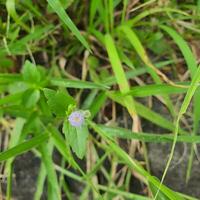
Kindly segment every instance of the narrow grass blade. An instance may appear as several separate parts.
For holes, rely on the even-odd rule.
[[[48,140],[49,136],[48,134],[42,134],[40,135],[35,137],[31,139],[30,140],[17,145],[14,147],[12,147],[12,148],[0,153],[0,162],[4,161],[10,158],[14,157],[23,153],[32,149],[33,148],[37,147],[39,145]]]
[[[195,58],[191,50],[185,40],[173,29],[167,26],[163,25],[161,25],[160,28],[170,35],[173,39],[176,44],[177,44],[183,55],[187,64],[189,70],[192,77],[194,76],[197,68],[197,63]]]
[[[73,80],[61,78],[52,78],[50,81],[51,85],[57,86],[70,88],[87,89],[109,89],[109,87],[103,84],[100,84],[87,81],[77,80]]]
[[[14,74],[0,73],[0,84],[7,84],[20,81],[22,80],[22,76],[19,74]]]
[[[159,114],[153,111],[147,107],[136,101],[135,100],[135,105],[138,115],[161,127],[171,131],[174,131],[175,127],[175,125],[170,121],[166,119]],[[117,95],[116,93],[108,92],[107,91],[107,96],[118,103],[124,106],[125,106],[123,100],[123,96],[121,95]],[[179,133],[183,134],[187,134],[188,133],[181,129],[180,128]]]
[[[52,160],[52,156],[53,146],[52,142],[47,143],[49,144],[44,144],[39,147],[42,156],[42,160],[44,164],[46,170],[48,183],[48,199],[52,200],[56,199],[61,200],[61,198],[59,186],[55,169],[54,168],[54,164]]]
[[[0,105],[2,105],[10,103],[16,103],[21,100],[22,96],[23,96],[23,92],[19,92],[21,93],[16,93],[8,95],[0,99]]]
[[[105,37],[105,41],[106,47],[111,64],[118,84],[121,92],[123,94],[128,93],[130,89],[129,86],[128,82],[126,78],[125,73],[124,71],[118,55],[114,42],[112,38],[108,33]],[[132,117],[136,115],[136,112],[134,102],[131,96],[126,96],[123,101],[124,101],[126,107]]]
[[[162,25],[161,28],[172,37],[174,41],[178,46],[182,53],[184,57],[189,70],[192,78],[193,77],[194,77],[196,72],[197,66],[197,62],[195,57],[187,43],[175,30],[167,26]],[[194,112],[193,117],[194,122],[193,123],[193,135],[196,134],[199,126],[200,114],[200,93],[198,89],[198,92],[195,93],[194,98],[194,103],[193,108]],[[189,180],[191,172],[191,168],[193,160],[194,151],[194,147],[192,144],[191,150],[186,176],[186,182]]]
[[[174,135],[170,134],[161,134],[145,133],[141,132],[137,133],[135,133],[129,130],[123,128],[117,127],[110,127],[103,125],[96,125],[99,127],[104,131],[107,136],[111,137],[115,137],[125,139],[135,139],[141,141],[155,143],[172,143],[174,139]],[[200,143],[200,136],[192,136],[188,134],[186,135],[181,135],[177,137],[177,142],[194,143]]]
[[[111,138],[112,137],[107,137],[104,131],[95,124],[94,123],[90,121],[89,123],[93,130],[94,129],[108,144],[110,149],[112,149],[112,150],[119,159],[124,161],[126,164],[126,165],[130,167],[130,169],[137,171],[139,174],[158,188],[160,186],[160,190],[168,197],[171,199],[183,200],[183,198],[179,195],[167,187],[163,185],[160,185],[160,183],[157,179],[150,175],[137,161],[133,159],[123,150],[116,144],[115,144]]]
[[[162,82],[162,81],[157,73],[157,68],[155,68],[155,67],[150,60],[142,44],[139,39],[135,33],[132,29],[125,25],[124,25],[119,28],[119,30],[121,30],[124,34],[124,35],[128,40],[138,54],[142,60],[146,65],[148,67],[148,71],[153,79],[157,84],[161,84]],[[168,95],[163,95],[166,104],[172,114],[173,116],[174,114],[174,110],[173,105]]]
[[[167,12],[171,12],[178,13],[182,15],[189,16],[188,13],[185,12],[178,9],[168,8],[170,7],[166,7],[162,8],[153,8],[149,10],[146,10],[142,12],[138,15],[132,19],[131,19],[128,21],[127,22],[128,26],[132,27],[133,26],[138,22],[142,20],[144,18],[150,15],[157,13],[166,13],[167,15]]]
[[[187,92],[183,102],[182,104],[177,118],[175,130],[174,139],[171,150],[170,155],[168,160],[164,171],[163,174],[160,185],[158,189],[157,194],[155,197],[155,200],[159,192],[159,190],[163,182],[168,170],[172,160],[175,149],[176,144],[178,135],[179,128],[179,124],[181,117],[185,114],[193,96],[194,95],[200,81],[200,68],[199,66],[193,78],[190,86]]]
[[[9,14],[14,19],[16,23],[20,25],[22,28],[28,32],[30,32],[30,28],[24,23],[20,20],[20,18],[17,13],[15,9],[15,0],[7,0],[6,3],[6,7]]]
[[[28,34],[22,38],[17,40],[18,41],[14,42],[8,44],[8,48],[11,54],[14,55],[28,54],[27,49],[27,44],[28,44],[32,41],[37,42],[39,41],[46,36],[47,36],[48,33],[53,30],[53,26],[51,25],[49,25],[44,27],[38,26],[37,25],[34,29],[34,31],[29,34]],[[8,54],[7,53],[7,49],[6,51],[5,47],[1,47],[0,50],[0,55]]]
[[[54,11],[58,15],[60,19],[71,31],[83,45],[83,46],[91,52],[88,42],[85,39],[81,34],[80,32],[73,22],[65,11],[63,7],[62,6],[62,5],[59,0],[47,0],[47,1],[51,7]]]
[[[36,192],[34,194],[34,200],[40,200],[44,190],[44,185],[46,177],[46,170],[44,164],[42,163],[40,167],[39,174],[38,172],[37,182],[36,187],[37,185]]]
[[[168,95],[173,94],[178,94],[187,92],[187,88],[183,88],[178,87],[166,84],[150,84],[152,85],[137,86],[130,88],[130,92],[126,94],[128,95],[132,95],[134,97],[143,97],[155,95],[159,95],[168,94]],[[184,86],[186,86],[187,87],[189,85],[184,84]]]
[[[20,137],[25,124],[26,120],[22,118],[17,118],[15,122],[15,126],[12,132],[11,133],[11,137],[9,143],[9,149],[10,149],[15,146],[19,143],[19,139]],[[7,160],[5,167],[5,173],[9,175],[7,181],[7,188],[6,193],[7,199],[9,199],[11,198],[12,186],[12,177],[13,167],[12,162],[13,164],[14,157],[11,159]]]

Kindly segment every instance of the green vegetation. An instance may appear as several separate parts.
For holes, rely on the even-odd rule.
[[[15,162],[21,155],[30,152],[41,161],[38,173],[33,199],[37,200],[45,198],[49,200],[74,199],[86,200],[91,199],[99,199],[110,200],[114,199],[157,200],[196,200],[199,196],[178,191],[164,181],[170,169],[177,144],[189,145],[189,152],[184,180],[186,185],[191,179],[193,160],[199,160],[197,146],[200,142],[199,128],[200,116],[200,70],[199,65],[200,1],[156,0],[133,1],[123,0],[92,0],[88,1],[74,0],[0,0],[0,144],[1,148],[0,157],[0,170],[2,177],[6,177],[6,184],[0,188],[0,199],[11,200],[13,196]],[[151,170],[152,164],[149,158],[149,144],[161,144],[165,143],[170,145],[170,154],[166,154],[165,168],[159,169],[162,173],[159,177],[155,177],[156,172]],[[74,182],[82,186],[74,192],[71,186]],[[165,162],[160,158],[160,163]]]

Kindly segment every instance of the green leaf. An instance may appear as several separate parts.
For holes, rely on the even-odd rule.
[[[57,91],[57,92],[53,90],[45,88],[46,89],[43,89],[45,97],[46,97],[48,101],[47,102],[49,106],[49,107],[53,113],[60,117],[64,117],[66,114],[67,109],[70,104],[74,104],[75,106],[75,100],[66,92],[61,91]]]
[[[163,30],[171,36],[176,43],[180,49],[184,57],[187,64],[188,68],[190,71],[192,77],[194,76],[197,68],[197,62],[191,50],[186,42],[176,31],[171,28],[167,26],[161,25],[163,26],[160,26],[162,30]]]
[[[28,151],[33,148],[36,147],[44,142],[48,140],[49,136],[48,134],[42,134],[33,138],[28,141],[22,143],[18,145],[16,145],[16,146],[1,153],[0,154],[0,162],[4,161],[10,158],[15,157],[18,155],[19,155],[27,151]]]
[[[135,100],[135,105],[138,115],[139,115],[144,118],[157,125],[168,130],[174,131],[175,127],[175,125],[170,121],[166,119],[159,114],[153,111],[147,107],[140,103],[136,101]],[[123,100],[123,96],[112,92],[107,92],[107,96],[113,100],[124,106],[125,106]],[[179,132],[179,133],[184,134],[188,133],[184,131],[185,130],[180,129]]]
[[[25,92],[21,92],[17,93],[11,94],[1,98],[0,101],[0,105],[2,105],[12,103],[16,104],[16,103],[20,102],[22,97],[24,93]]]
[[[180,127],[180,125],[179,125],[181,117],[185,114],[188,108],[193,96],[194,96],[196,90],[197,90],[200,80],[200,65],[197,69],[195,74],[193,78],[192,79],[190,86],[185,96],[184,100],[182,104],[179,112],[177,118],[175,125],[174,138],[170,153],[169,158],[168,158],[166,166],[163,173],[160,185],[158,189],[157,194],[158,194],[160,187],[163,182],[169,168],[174,155],[175,147],[177,142],[178,134]]]
[[[20,39],[19,39],[15,42],[10,43],[8,44],[8,48],[11,54],[14,55],[22,55],[27,54],[27,44],[28,44],[32,41],[37,42],[46,36],[48,32],[52,31],[53,26],[51,25],[47,25],[49,26],[34,26],[34,28],[33,33],[31,30],[31,33],[27,35]],[[0,47],[0,55],[8,54],[7,53],[7,49],[4,47]]]
[[[130,90],[128,81],[127,81],[125,73],[119,57],[116,49],[114,41],[110,34],[106,34],[105,38],[105,42],[106,48],[110,62],[116,78],[118,84],[120,89],[120,92],[123,94],[128,93]],[[133,98],[131,96],[127,96],[123,98],[123,101],[130,115],[133,117],[136,115],[136,112]]]
[[[47,174],[48,188],[48,199],[52,200],[56,199],[61,200],[59,184],[58,183],[57,176],[54,168],[54,164],[52,158],[52,156],[53,146],[51,142],[47,143],[49,144],[44,144],[40,146],[40,151],[42,155],[42,160],[46,169]]]
[[[40,78],[40,73],[35,65],[31,63],[31,62],[27,60],[24,65],[22,71],[24,81],[26,81],[26,82],[34,84],[39,82],[41,77]]]
[[[157,188],[157,187],[150,182],[149,181],[149,186],[153,196],[154,198],[156,196]],[[160,191],[158,195],[157,194],[157,199],[162,200],[170,200],[164,193]],[[153,177],[156,179],[159,181],[157,178],[158,177]]]
[[[36,89],[35,90],[31,89],[29,89],[25,91],[22,98],[23,98],[22,101],[22,105],[26,107],[26,108],[30,108],[35,106],[39,100],[40,98],[40,91]]]
[[[90,48],[88,43],[77,28],[73,22],[67,14],[64,9],[62,5],[59,0],[47,0],[47,1],[56,14],[58,15],[60,19],[72,32],[83,45],[87,49],[91,52]]]
[[[14,81],[14,83],[22,80],[22,76],[19,74],[14,74],[0,73],[0,84],[6,84],[13,83]]]
[[[78,158],[82,159],[84,157],[86,150],[86,146],[88,134],[88,129],[86,124],[84,123],[82,126],[78,127],[74,127],[69,124],[69,122],[64,122],[63,127],[63,132],[65,133],[66,139],[69,143],[74,153],[76,154]]]
[[[87,81],[75,80],[66,79],[62,78],[52,78],[50,81],[51,85],[64,87],[68,88],[72,88],[87,89],[109,89],[109,87],[103,84],[95,83]]]
[[[144,169],[138,161],[130,157],[124,150],[119,147],[119,145],[114,142],[111,137],[106,136],[105,131],[104,131],[98,126],[94,123],[90,121],[88,121],[88,122],[92,129],[96,132],[106,141],[109,146],[109,150],[110,148],[116,157],[117,156],[119,159],[120,160],[126,163],[126,165],[130,167],[131,169],[136,171],[148,181],[150,182],[158,188],[159,186],[160,188],[160,189],[165,195],[171,199],[182,200],[184,199],[175,192],[173,191],[169,188],[162,184],[161,186],[160,182],[161,181],[159,181],[149,174],[149,172]]]
[[[103,130],[108,137],[115,137],[125,139],[135,139],[141,141],[155,143],[161,143],[163,142],[168,143],[172,143],[174,138],[174,135],[172,134],[156,134],[150,133],[138,132],[136,133],[126,129],[118,127],[110,127],[103,125],[96,125],[99,127]],[[200,143],[200,136],[192,136],[189,134],[185,135],[179,135],[177,138],[177,142],[196,143]]]

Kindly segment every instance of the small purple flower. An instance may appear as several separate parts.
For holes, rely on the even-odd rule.
[[[72,112],[69,116],[68,119],[71,125],[75,127],[80,127],[84,122],[84,113],[80,111],[76,111]]]

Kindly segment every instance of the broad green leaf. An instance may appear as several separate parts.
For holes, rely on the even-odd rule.
[[[47,98],[47,102],[49,106],[49,107],[53,113],[60,117],[64,117],[66,115],[66,111],[67,111],[69,105],[72,104],[74,105],[75,104],[75,100],[66,92],[62,91],[57,91],[45,88],[46,89],[43,89],[45,97]]]
[[[61,154],[68,162],[71,165],[76,169],[80,169],[80,168],[73,158],[73,157],[68,146],[67,145],[64,138],[62,137],[60,132],[54,127],[50,126],[48,129],[49,133],[51,133],[52,138],[53,142],[57,149]]]
[[[27,108],[31,108],[35,106],[39,100],[40,96],[40,91],[36,89],[29,89],[25,91],[22,97],[22,105],[26,107]]]
[[[64,122],[63,127],[63,132],[65,133],[66,141],[70,143],[69,144],[71,147],[73,151],[77,156],[78,158],[82,159],[84,156],[86,152],[86,148],[88,133],[88,129],[86,124],[85,123],[81,126],[79,127],[75,127],[71,126],[69,122]]]
[[[29,83],[35,84],[39,82],[41,77],[40,74],[40,73],[35,65],[30,62],[31,61],[26,60],[26,61],[23,67],[22,72],[24,81],[25,81]]]
[[[56,14],[58,15],[60,19],[71,31],[83,45],[83,46],[91,52],[90,48],[88,43],[82,35],[68,15],[65,11],[62,5],[59,0],[47,0],[47,1]]]

